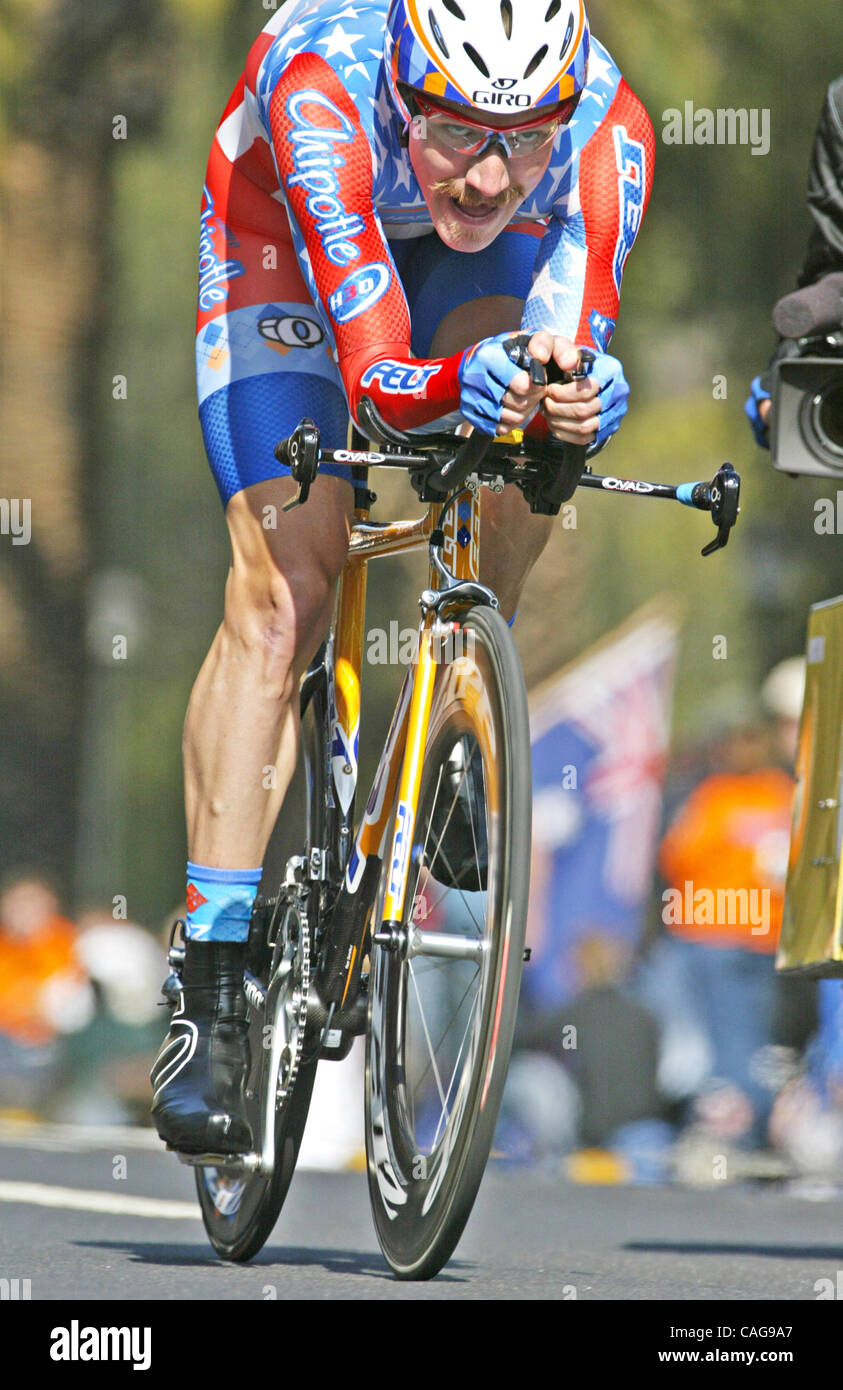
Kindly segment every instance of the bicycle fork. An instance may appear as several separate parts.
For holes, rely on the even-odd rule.
[[[341,889],[331,915],[329,935],[317,974],[316,987],[319,998],[334,1009],[333,1021],[340,1026],[343,1010],[354,1009],[368,935],[378,948],[449,956],[464,949],[439,934],[405,930],[406,899],[426,743],[438,665],[438,645],[450,625],[441,623],[440,612],[449,604],[481,601],[498,606],[493,594],[478,583],[479,489],[463,490],[446,509],[440,524],[431,536],[431,579],[445,580],[443,589],[428,588],[423,594],[417,660],[406,674],[386,743],[362,821],[346,865]],[[384,861],[389,865],[381,922],[376,928],[372,921]],[[389,841],[390,809],[395,804],[396,810]],[[352,703],[359,710],[359,696]],[[344,604],[340,604],[340,628]]]

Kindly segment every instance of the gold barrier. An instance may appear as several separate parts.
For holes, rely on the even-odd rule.
[[[817,975],[843,975],[843,882],[841,878],[841,848],[843,833],[843,596],[813,606],[809,614],[806,683],[796,763],[797,787],[794,800],[793,827],[781,934],[776,961],[778,971]]]

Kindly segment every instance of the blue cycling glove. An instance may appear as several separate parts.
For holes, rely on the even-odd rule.
[[[627,409],[627,401],[629,394],[629,387],[625,378],[622,365],[619,360],[605,353],[596,353],[588,375],[595,378],[599,384],[600,413],[598,434],[587,451],[589,457],[597,453],[618,429]]]
[[[762,401],[770,399],[770,394],[761,386],[761,377],[757,376],[752,382],[750,395],[745,404],[744,409],[749,421],[757,444],[762,448],[769,449],[769,429],[760,417],[759,408]]]
[[[522,369],[513,362],[502,345],[513,339],[512,332],[485,339],[466,350],[458,366],[458,377],[461,387],[460,410],[464,418],[483,434],[495,435],[501,416],[504,396],[511,381]]]

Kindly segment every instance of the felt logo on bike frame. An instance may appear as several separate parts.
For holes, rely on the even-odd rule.
[[[396,896],[400,891],[410,847],[414,816],[410,804],[402,800],[398,804],[397,816],[398,828],[390,873],[389,892]]]

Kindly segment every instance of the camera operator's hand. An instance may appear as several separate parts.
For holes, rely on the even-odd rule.
[[[745,412],[748,418],[756,441],[759,446],[769,450],[769,419],[771,411],[771,401],[770,394],[762,387],[760,375],[753,380],[750,393],[744,407]]]

